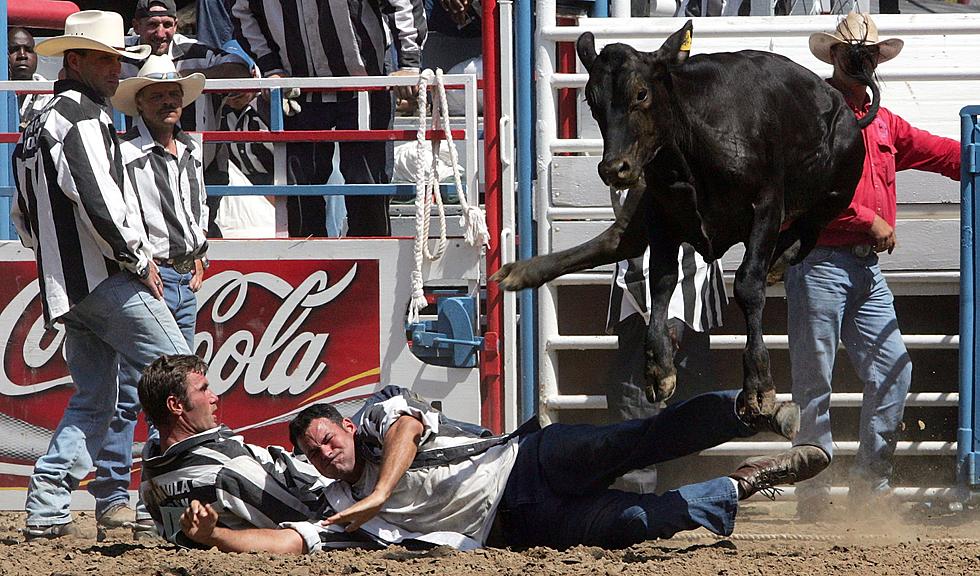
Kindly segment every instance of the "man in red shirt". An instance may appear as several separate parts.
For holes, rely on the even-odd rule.
[[[878,252],[891,252],[897,247],[895,172],[911,168],[939,173],[958,181],[960,173],[960,143],[915,128],[882,106],[871,124],[862,131],[866,152],[862,176],[849,207],[825,228],[814,250],[800,263],[787,270],[788,330],[793,382],[793,399],[802,407],[801,429],[793,443],[820,446],[832,459],[833,447],[829,409],[832,376],[837,345],[842,340],[854,368],[864,384],[864,397],[860,420],[860,446],[850,473],[849,505],[873,511],[891,492],[892,460],[910,382],[912,364],[897,323],[892,294],[879,267]],[[838,26],[834,34],[816,33],[808,40],[812,54],[835,67],[829,83],[840,91],[858,119],[868,113],[871,104],[865,86],[852,76],[863,67],[870,74],[878,64],[896,57],[904,45],[900,39],[878,40],[876,25],[867,14],[850,13]],[[826,517],[830,503],[829,476],[825,474],[797,487],[799,519],[813,522]]]

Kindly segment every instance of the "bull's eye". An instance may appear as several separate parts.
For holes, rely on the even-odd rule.
[[[637,92],[636,97],[636,102],[641,103],[646,101],[648,96],[648,91],[645,89],[641,89]]]

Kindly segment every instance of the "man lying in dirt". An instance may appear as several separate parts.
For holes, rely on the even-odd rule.
[[[746,460],[730,475],[668,491],[662,495],[625,493],[608,488],[624,472],[700,451],[738,437],[749,437],[764,429],[792,438],[799,426],[799,408],[793,403],[782,404],[770,418],[753,429],[735,415],[736,391],[707,393],[669,407],[656,416],[605,426],[554,424],[542,429],[532,420],[508,436],[495,437],[478,427],[448,419],[411,391],[389,385],[371,397],[353,418],[345,418],[330,404],[308,406],[290,423],[290,438],[321,476],[280,448],[263,449],[248,445],[214,420],[217,398],[207,388],[206,365],[194,356],[163,357],[146,369],[138,390],[146,412],[160,430],[160,440],[150,444],[140,491],[160,530],[171,542],[216,546],[221,550],[301,553],[341,546],[427,545],[444,544],[466,549],[487,545],[522,547],[541,545],[562,548],[580,544],[617,548],[703,526],[716,534],[731,535],[739,501],[778,485],[808,479],[822,450],[802,445],[778,454]]]

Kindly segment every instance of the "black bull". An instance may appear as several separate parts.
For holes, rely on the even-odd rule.
[[[822,228],[849,205],[861,174],[865,149],[860,131],[873,117],[873,112],[859,124],[840,93],[810,71],[777,54],[753,51],[692,56],[681,46],[692,25],[690,21],[653,53],[641,53],[624,44],[608,45],[596,56],[593,34],[585,33],[577,41],[578,54],[590,76],[584,93],[604,140],[604,152],[598,170],[603,181],[612,188],[630,191],[613,224],[599,236],[575,248],[506,265],[491,278],[508,290],[537,287],[559,276],[641,255],[650,245],[650,317],[646,355],[646,395],[653,402],[672,396],[676,382],[672,348],[666,327],[668,303],[677,281],[678,245],[688,242],[709,262],[721,257],[732,246],[743,241],[746,252],[735,276],[734,297],[746,317],[747,341],[743,356],[743,409],[748,415],[767,414],[773,410],[775,393],[761,325],[769,269],[800,260],[812,249]],[[877,85],[872,87],[877,106]]]

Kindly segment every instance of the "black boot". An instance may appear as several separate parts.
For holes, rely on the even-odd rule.
[[[762,492],[771,499],[775,498],[778,485],[789,485],[812,478],[827,467],[830,461],[826,453],[818,447],[810,445],[802,445],[774,455],[756,457],[745,460],[730,477],[739,483],[739,499],[745,499],[758,492]]]

